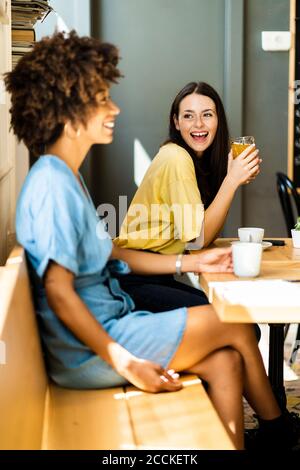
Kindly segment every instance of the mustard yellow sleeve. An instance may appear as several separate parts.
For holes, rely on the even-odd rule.
[[[200,236],[203,230],[204,214],[204,206],[202,202],[200,193],[195,178],[183,178],[168,185],[164,199],[171,208],[174,215],[174,233],[175,237],[185,242],[188,242]]]

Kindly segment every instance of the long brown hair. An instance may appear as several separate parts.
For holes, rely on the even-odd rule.
[[[217,92],[211,86],[204,82],[190,82],[183,88],[179,92],[175,98],[172,105],[169,118],[169,135],[168,139],[165,143],[174,143],[184,148],[191,156],[194,163],[197,182],[204,206],[208,207],[213,200],[217,193],[227,172],[228,153],[230,148],[229,141],[229,134],[227,121],[223,104]],[[174,121],[174,115],[178,120],[179,107],[182,100],[188,95],[195,93],[206,96],[214,101],[218,118],[218,125],[215,137],[212,143],[204,152],[201,158],[197,157],[194,151],[187,144],[183,139],[179,130],[177,130]]]

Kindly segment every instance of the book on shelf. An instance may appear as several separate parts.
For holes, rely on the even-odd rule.
[[[15,28],[13,29],[12,30],[12,41],[15,42],[21,41],[28,42],[34,42],[35,40],[35,33],[34,29],[30,28],[26,29],[20,28]]]
[[[52,9],[52,7],[48,4],[48,0],[12,0],[12,2],[10,3],[17,5],[21,5],[23,4],[28,6],[31,7],[31,5],[36,5],[46,10],[50,9],[48,8]]]
[[[22,25],[26,28],[26,25],[33,26],[37,20],[43,20],[47,15],[47,14],[54,9],[45,1],[34,1],[12,0],[11,8],[12,14],[12,27],[16,24]]]
[[[28,10],[42,11],[47,12],[52,10],[53,8],[48,4],[48,0],[12,0],[11,3],[12,10],[14,11],[18,10],[23,11],[27,9]]]
[[[34,24],[39,20],[43,21],[53,8],[49,5],[47,0],[11,0],[12,22],[12,63],[14,67],[17,62],[23,55],[31,50],[35,39]]]
[[[37,20],[42,20],[46,17],[49,12],[53,10],[46,0],[11,0],[12,22],[12,28],[17,24],[26,28],[26,25],[33,26]]]
[[[27,46],[13,46],[12,48],[12,52],[13,54],[17,53],[19,55],[23,55],[27,52],[30,52],[32,48],[32,47],[25,45]]]

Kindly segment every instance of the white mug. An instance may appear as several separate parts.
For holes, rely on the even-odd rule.
[[[260,271],[261,260],[262,254],[262,243],[254,243],[235,241],[237,242],[232,242],[233,263],[234,275],[241,277],[254,277],[259,275]]]
[[[249,227],[243,227],[238,229],[238,235],[241,242],[261,243],[263,239],[264,235],[264,230],[263,228]]]

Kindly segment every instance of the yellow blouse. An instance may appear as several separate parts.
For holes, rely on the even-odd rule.
[[[122,224],[119,237],[114,241],[118,246],[136,249],[149,250],[166,254],[175,254],[184,252],[187,243],[199,237],[203,237],[204,208],[197,184],[194,166],[192,159],[188,152],[176,144],[170,143],[160,148],[147,171],[131,203],[126,216]]]

